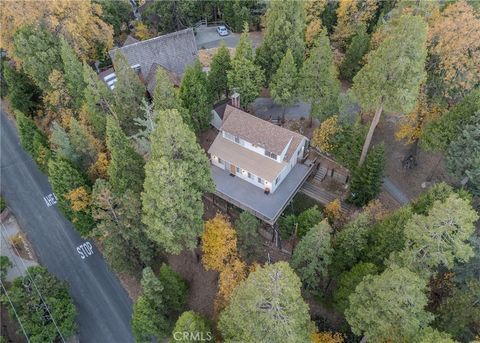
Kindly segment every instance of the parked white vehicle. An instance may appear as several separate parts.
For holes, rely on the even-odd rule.
[[[227,28],[223,25],[219,26],[217,26],[217,31],[220,36],[225,36],[229,35],[229,32]]]

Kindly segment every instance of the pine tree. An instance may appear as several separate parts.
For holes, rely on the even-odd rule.
[[[121,52],[117,51],[113,60],[117,81],[113,90],[114,106],[115,115],[124,131],[128,134],[134,133],[134,128],[133,119],[142,116],[142,101],[146,92],[145,87],[140,80],[138,76],[129,64],[125,56]]]
[[[325,31],[320,34],[319,38],[310,52],[310,55],[304,63],[300,75],[300,87],[301,98],[312,105],[311,116],[322,119],[338,113],[338,100],[340,92],[340,84],[337,75],[338,74],[333,62],[333,54],[330,47],[330,43]]]
[[[83,78],[83,67],[81,62],[76,55],[73,49],[72,49],[64,38],[60,38],[60,54],[63,64],[64,75],[66,87],[69,93],[73,100],[76,109],[79,109],[83,102],[84,96],[84,91],[86,84]]]
[[[241,105],[245,108],[257,98],[264,80],[264,75],[262,69],[253,62],[253,49],[248,36],[248,28],[245,27],[236,50],[235,55],[231,63],[232,68],[227,73],[228,85],[229,89],[233,90],[239,93],[241,97]]]
[[[421,85],[426,75],[424,68],[427,54],[426,49],[426,24],[421,17],[406,14],[386,24],[392,25],[387,36],[380,44],[378,48],[367,54],[367,63],[356,75],[353,80],[353,92],[364,110],[375,110],[375,115],[371,123],[358,165],[362,165],[366,157],[374,131],[380,119],[383,110],[390,112],[409,112],[415,107]]]
[[[371,200],[375,198],[380,192],[383,181],[383,172],[385,163],[384,150],[383,145],[376,145],[368,154],[365,163],[361,166],[353,168],[350,186],[350,196],[347,200],[355,205],[362,206],[367,204]]]
[[[301,67],[304,55],[305,44],[304,42],[305,16],[304,5],[302,1],[288,0],[283,1],[272,1],[266,15],[266,30],[262,44],[257,52],[257,60],[265,72],[267,83],[269,83],[272,77],[277,70],[283,57],[284,57],[288,49],[291,49],[297,68]]]
[[[4,61],[2,63],[2,70],[5,83],[7,87],[9,101],[13,108],[24,113],[30,113],[39,105],[41,93],[30,78],[20,70],[15,70],[8,62]]]
[[[357,27],[355,34],[352,39],[346,51],[344,59],[340,68],[340,72],[343,77],[348,80],[351,81],[361,68],[361,62],[363,57],[368,50],[369,46],[369,42],[370,38],[367,32],[366,25],[363,23]]]
[[[122,194],[128,189],[136,193],[141,193],[144,177],[144,160],[134,149],[132,143],[123,132],[118,123],[113,117],[107,116],[106,143],[111,159],[108,169],[109,180],[115,193]]]
[[[231,67],[231,63],[230,54],[224,43],[222,44],[213,57],[208,75],[208,83],[212,98],[217,102],[223,98],[228,97],[229,94],[227,74]]]
[[[301,240],[295,249],[292,257],[291,264],[298,274],[305,288],[318,292],[325,284],[328,274],[328,267],[331,261],[333,250],[331,244],[331,238],[332,230],[327,221],[325,220],[311,228]]]
[[[73,191],[82,187],[88,193],[89,191],[86,179],[70,162],[57,157],[48,161],[48,172],[49,180],[58,199],[58,206],[60,209],[71,222],[81,235],[87,236],[93,228],[94,222],[91,214],[91,210],[89,206],[83,209],[77,211],[72,208],[72,203],[68,196]]]
[[[190,120],[192,129],[196,132],[204,131],[208,126],[210,122],[212,114],[211,113],[212,108],[211,99],[208,90],[208,82],[206,74],[202,71],[202,67],[199,61],[196,60],[195,64],[187,67],[183,77],[179,92],[179,97],[182,107],[188,110]]]
[[[278,104],[285,106],[293,105],[297,98],[298,73],[295,64],[291,50],[289,48],[281,61],[279,67],[273,76],[270,85],[270,91],[273,101]]]
[[[195,135],[183,122],[177,110],[167,110],[160,113],[157,127],[151,136],[152,148],[151,156],[145,167],[145,176],[144,190],[142,194],[143,210],[143,221],[147,226],[147,232],[150,238],[161,246],[166,252],[178,254],[185,248],[192,249],[196,246],[196,239],[203,230],[203,204],[201,198],[204,191],[212,191],[214,187],[207,158],[196,141]]]
[[[237,287],[226,309],[222,312],[218,323],[218,327],[225,341],[230,342],[256,342],[260,343],[275,342],[308,342],[313,328],[308,311],[308,306],[302,298],[300,290],[301,284],[300,280],[286,262],[279,262],[259,267],[250,274],[246,280]]]
[[[68,137],[75,154],[78,158],[79,165],[85,172],[96,161],[99,150],[99,144],[96,140],[90,133],[85,125],[81,123],[74,118],[71,118],[69,128]]]
[[[207,320],[200,315],[193,311],[188,311],[183,313],[178,319],[173,330],[172,334],[173,342],[186,342],[191,343],[196,342],[200,342],[202,339],[207,341],[213,339],[212,330]],[[194,337],[198,337],[198,340],[191,339]],[[188,333],[187,337],[185,337],[185,333]]]
[[[449,172],[459,180],[468,177],[468,187],[474,195],[480,196],[480,114],[479,110],[470,120],[461,133],[450,145],[447,154],[446,165]]]
[[[127,190],[123,195],[115,195],[112,191],[111,187],[107,181],[101,179],[97,179],[92,194],[92,200],[93,216],[96,220],[96,226],[95,233],[101,237],[104,248],[104,254],[112,266],[119,271],[126,271],[134,273],[152,261],[154,250],[153,244],[148,239],[145,234],[144,227],[141,221],[141,203],[138,194],[134,194],[131,190]]]
[[[59,40],[55,37],[43,27],[26,26],[19,29],[14,36],[14,45],[13,54],[22,61],[22,67],[24,72],[31,77],[39,89],[43,91],[49,90],[49,85],[48,78],[53,70],[62,70],[62,64],[60,54]]]
[[[108,89],[106,84],[102,81],[99,78],[90,66],[84,62],[83,67],[83,77],[86,84],[84,91],[85,104],[88,121],[93,128],[96,137],[103,140],[105,136],[106,122],[107,113],[115,114],[113,107],[113,93]]]
[[[162,68],[158,68],[156,74],[156,83],[154,91],[153,98],[154,109],[157,111],[178,108],[178,102],[175,89],[173,84],[170,79],[168,73]]]
[[[316,205],[307,209],[298,215],[297,221],[298,223],[297,233],[298,237],[302,237],[313,227],[320,223],[323,219],[323,215]]]
[[[345,312],[345,316],[352,329],[353,333],[359,336],[363,335],[370,342],[382,342],[389,340],[397,342],[406,341],[413,341],[418,335],[433,319],[433,315],[425,311],[428,299],[425,294],[426,282],[414,273],[405,268],[393,267],[388,269],[379,275],[367,275],[356,288],[354,293],[349,297],[350,305]]]
[[[74,148],[73,148],[68,135],[64,128],[55,121],[53,121],[52,128],[50,138],[50,142],[53,150],[59,158],[65,159],[69,161],[74,165],[78,165],[79,161],[79,157],[76,153]]]
[[[238,239],[237,246],[239,252],[242,259],[247,261],[251,261],[257,256],[261,249],[263,240],[258,233],[258,229],[260,224],[258,219],[247,211],[245,211],[240,214],[239,218],[235,222],[235,228],[237,232]]]
[[[136,134],[131,137],[131,138],[135,139],[137,147],[141,154],[145,156],[149,156],[151,151],[150,140],[150,135],[156,127],[156,118],[158,115],[159,111],[154,109],[154,104],[149,104],[144,98],[142,107],[144,111],[144,116],[140,118],[134,118],[134,123],[138,128]]]
[[[159,272],[158,278],[163,288],[162,295],[161,293],[162,304],[170,311],[174,311],[179,312],[183,310],[185,306],[187,297],[188,290],[188,286],[178,273],[177,273],[170,267],[166,264],[162,262]]]

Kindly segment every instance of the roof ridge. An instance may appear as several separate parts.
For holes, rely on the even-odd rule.
[[[151,38],[146,40],[140,41],[127,45],[128,46],[116,47],[108,52],[112,52],[123,48],[129,48],[137,45],[143,43],[151,42],[158,39],[162,38],[166,38],[169,37],[186,33],[189,31],[193,33],[193,29],[191,28],[187,28],[182,30],[176,31],[159,36]]]

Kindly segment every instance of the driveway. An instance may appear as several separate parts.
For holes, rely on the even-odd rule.
[[[195,29],[196,34],[195,37],[198,49],[207,49],[219,47],[223,41],[226,45],[226,46],[232,48],[236,47],[239,42],[240,34],[231,32],[228,36],[221,37],[216,30],[216,26],[209,27],[205,26],[201,26]],[[261,40],[261,34],[258,32],[251,32],[250,36],[254,49],[260,44]]]
[[[297,120],[301,118],[307,119],[310,115],[311,105],[304,102],[299,102],[291,106],[285,107],[275,104],[271,98],[257,98],[254,103],[250,105],[252,111],[256,116],[261,118],[265,120],[274,119],[281,119],[284,113],[285,115],[285,120]]]
[[[31,159],[19,145],[15,127],[2,110],[0,110],[0,191],[33,246],[40,263],[58,278],[66,281],[78,311],[77,319],[80,342],[133,342],[130,324],[132,302],[94,244],[80,237],[71,224],[64,217],[53,202],[52,190],[45,175],[41,173]]]

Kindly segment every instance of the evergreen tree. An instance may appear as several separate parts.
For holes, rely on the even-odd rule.
[[[384,342],[388,340],[397,342],[406,341],[411,341],[433,320],[433,315],[425,311],[427,300],[425,293],[426,281],[407,269],[393,266],[379,275],[367,275],[356,288],[354,293],[349,298],[350,306],[345,312],[345,316],[354,334],[366,337],[369,342]]]
[[[53,150],[59,158],[65,159],[69,161],[74,165],[78,165],[79,157],[76,153],[74,148],[73,148],[68,135],[62,126],[57,123],[59,122],[54,121],[52,127],[50,138],[50,142]]]
[[[421,84],[424,80],[426,75],[424,68],[427,54],[426,43],[427,25],[421,17],[405,14],[396,20],[393,20],[386,25],[391,25],[388,35],[383,39],[378,48],[368,54],[366,64],[356,75],[353,80],[353,92],[364,110],[375,110],[375,115],[372,121],[360,156],[359,165],[364,163],[374,131],[380,119],[383,109],[388,112],[403,113],[413,110],[416,104]]]
[[[14,36],[14,47],[13,54],[22,61],[22,67],[24,72],[31,77],[39,89],[44,91],[49,89],[50,85],[48,79],[49,76],[53,70],[62,70],[62,61],[61,63],[59,40],[55,37],[43,27],[26,26],[19,29]]]
[[[361,262],[369,248],[368,237],[370,226],[369,220],[367,214],[360,214],[353,220],[346,225],[341,231],[337,233],[334,245],[334,254],[333,254],[331,270],[332,274],[339,275],[344,271],[350,270],[357,263]]]
[[[79,166],[85,171],[96,161],[98,152],[98,143],[95,139],[88,131],[84,124],[81,123],[74,118],[70,118],[70,129],[68,133],[68,136],[75,154],[78,158]]]
[[[240,214],[239,218],[235,222],[235,228],[237,232],[237,247],[240,254],[242,260],[249,261],[253,260],[255,256],[257,256],[262,246],[262,239],[258,233],[258,229],[260,225],[259,220],[249,212],[245,211]]]
[[[313,227],[320,223],[323,218],[323,215],[316,205],[299,214],[297,220],[298,225],[297,232],[298,237],[302,237]]]
[[[475,89],[465,96],[463,100],[453,107],[439,118],[427,124],[421,142],[423,147],[427,148],[428,150],[447,151],[450,144],[455,138],[459,136],[462,130],[476,113],[480,110],[480,89]]]
[[[480,114],[479,110],[470,120],[468,124],[464,127],[462,132],[457,137],[450,145],[447,154],[446,165],[449,172],[459,180],[468,177],[468,187],[474,195],[480,196]]]
[[[212,330],[207,320],[200,315],[193,311],[188,311],[183,313],[178,319],[172,332],[173,342],[180,342],[199,343],[213,339]],[[189,334],[185,337],[185,333]]]
[[[301,67],[304,56],[305,42],[304,44],[305,16],[304,5],[302,1],[288,0],[283,1],[272,1],[266,15],[266,29],[263,41],[257,52],[257,60],[265,72],[267,83],[269,83],[272,77],[277,70],[288,49],[291,49],[297,69]]]
[[[124,131],[128,134],[134,133],[134,128],[133,119],[142,116],[142,101],[146,92],[145,87],[140,80],[138,76],[129,64],[125,56],[121,52],[117,51],[113,60],[117,81],[113,90],[114,106],[115,115]]]
[[[331,116],[338,113],[338,100],[340,92],[340,84],[337,75],[338,74],[333,62],[333,54],[330,47],[330,43],[325,31],[323,30],[311,51],[309,56],[304,63],[300,75],[301,81],[299,86],[302,99],[312,105],[311,116],[321,119]]]
[[[339,278],[337,287],[334,294],[334,300],[336,308],[343,313],[349,306],[349,296],[354,293],[357,286],[367,275],[375,275],[377,272],[377,268],[374,264],[370,263],[358,263],[352,267],[349,271],[342,273]]]
[[[237,287],[226,309],[222,312],[218,323],[218,327],[225,341],[230,342],[256,342],[260,343],[275,342],[308,342],[313,328],[308,311],[308,306],[302,298],[300,290],[301,284],[300,280],[286,262],[279,262],[259,267],[250,274],[246,280]]]
[[[444,202],[435,201],[427,215],[414,215],[405,226],[405,234],[406,240],[405,249],[398,254],[391,254],[390,263],[399,263],[408,268],[427,278],[441,266],[451,269],[456,261],[466,262],[475,254],[468,240],[475,230],[475,221],[480,217],[472,207],[469,200],[462,199],[456,194],[451,194]]]
[[[228,97],[229,93],[227,74],[231,67],[231,63],[230,54],[224,43],[222,44],[213,57],[208,75],[208,81],[209,87],[211,94],[212,99],[218,101],[224,98],[224,97]]]
[[[84,90],[84,96],[88,122],[89,122],[98,138],[103,140],[105,136],[106,122],[107,113],[109,112],[115,116],[115,112],[112,106],[113,102],[113,93],[108,89],[106,84],[101,80],[89,65],[84,62],[83,67],[83,77],[87,87]]]
[[[149,156],[151,150],[150,141],[150,135],[156,127],[156,118],[158,115],[159,111],[154,109],[154,104],[149,104],[144,98],[142,107],[144,111],[144,117],[138,118],[134,118],[134,123],[138,128],[136,134],[131,137],[131,138],[135,139],[137,147],[141,153],[145,156]]]
[[[143,225],[140,220],[141,212],[141,205],[139,197],[130,190],[121,195],[116,195],[112,192],[111,187],[105,180],[97,179],[92,194],[93,217],[97,220],[95,233],[101,237],[104,248],[104,253],[110,264],[116,269],[120,271],[136,272],[144,266],[151,263],[154,251],[153,245],[148,239],[145,234]]]
[[[148,343],[152,341],[152,336],[158,339],[162,339],[168,336],[169,332],[170,324],[165,316],[159,315],[157,311],[146,298],[145,296],[140,296],[135,304],[134,303],[131,323],[133,334],[137,343]]]
[[[185,307],[188,288],[184,280],[174,271],[167,265],[163,263],[160,268],[159,274],[158,278],[163,288],[162,295],[161,293],[162,302],[169,311],[175,311],[180,312]]]
[[[291,262],[292,268],[294,268],[302,281],[303,285],[308,289],[317,292],[324,286],[328,275],[328,267],[331,261],[333,250],[331,244],[331,238],[332,230],[327,221],[325,220],[320,223],[312,227],[300,241],[293,254]]]
[[[280,63],[279,67],[273,76],[270,85],[270,91],[273,101],[278,104],[285,106],[293,105],[297,98],[297,90],[298,74],[290,47]]]
[[[179,98],[183,107],[188,110],[189,118],[190,120],[186,123],[190,123],[195,132],[201,132],[208,128],[212,116],[211,112],[212,108],[211,99],[208,90],[208,82],[206,74],[202,71],[202,67],[199,61],[197,59],[195,63],[196,64],[188,66],[184,74],[179,91]]]
[[[154,91],[153,98],[154,109],[157,111],[178,108],[178,103],[174,86],[169,77],[167,71],[162,68],[158,68],[156,74],[156,83]]]
[[[107,23],[111,25],[114,31],[114,36],[118,37],[121,33],[123,27],[127,27],[130,21],[130,17],[132,10],[131,5],[128,0],[95,0],[94,2],[98,3],[102,9],[102,13],[101,18]]]
[[[88,186],[86,180],[82,174],[67,161],[57,157],[48,161],[48,170],[49,180],[58,199],[58,207],[72,223],[81,235],[87,235],[92,230],[94,223],[89,205],[77,210],[72,207],[72,202],[69,196],[72,192],[80,188],[86,189],[88,193]]]
[[[67,89],[75,104],[75,108],[79,109],[83,102],[84,95],[84,91],[86,84],[83,78],[83,68],[82,64],[76,55],[73,49],[72,49],[64,38],[60,38],[60,54],[63,64],[65,83]]]
[[[116,119],[110,116],[107,117],[106,140],[106,144],[111,157],[110,163],[108,169],[109,180],[112,186],[113,191],[117,194],[123,194],[128,188],[135,193],[141,193],[143,182],[145,176],[144,167],[144,160],[134,149],[132,143],[121,129]]]
[[[350,184],[350,190],[351,194],[348,201],[356,205],[361,206],[366,205],[371,200],[375,198],[380,192],[383,181],[383,172],[385,163],[384,150],[383,145],[377,145],[369,152],[365,164],[355,167],[352,172],[352,178]]]
[[[3,60],[2,67],[3,76],[8,90],[8,99],[13,108],[25,113],[30,113],[37,107],[40,100],[41,93],[30,78],[20,70],[16,70],[7,62]]]
[[[366,25],[363,23],[357,27],[355,35],[353,37],[351,42],[346,51],[344,59],[340,68],[340,72],[343,77],[348,80],[351,81],[361,68],[361,62],[363,57],[368,50],[369,46],[369,42],[370,38],[367,32]]]
[[[214,187],[207,158],[196,141],[195,135],[183,122],[177,110],[166,110],[159,114],[157,127],[151,136],[152,148],[151,156],[145,167],[145,176],[144,190],[142,194],[143,210],[143,221],[147,226],[147,232],[150,238],[157,243],[167,252],[177,254],[185,248],[192,249],[196,246],[196,239],[203,230],[203,204],[201,198],[204,191],[212,191]]]

